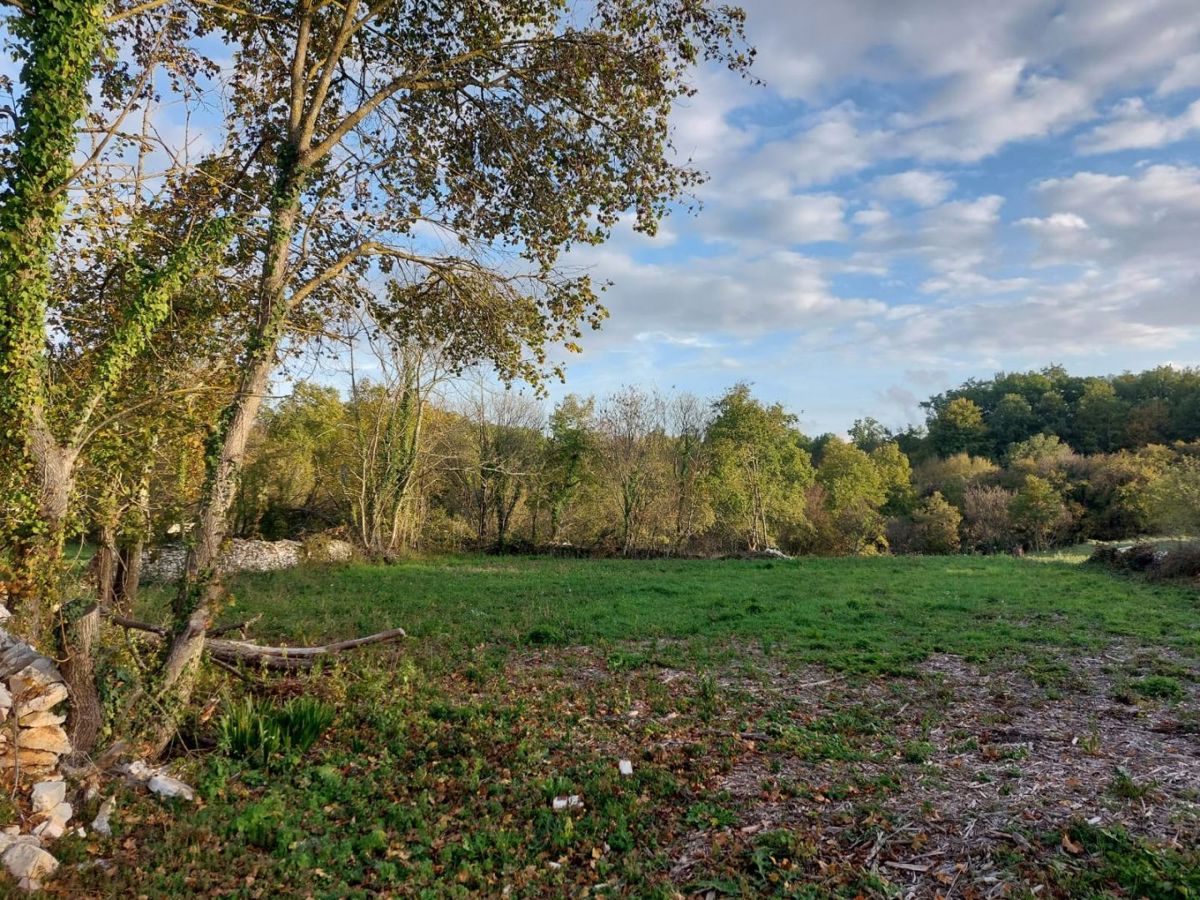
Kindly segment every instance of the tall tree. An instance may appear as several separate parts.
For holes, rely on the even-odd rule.
[[[271,188],[264,202],[268,219],[257,239],[257,320],[240,353],[241,382],[215,427],[200,526],[174,606],[175,626],[161,685],[166,707],[175,709],[186,699],[219,588],[216,565],[250,430],[291,320],[306,310],[337,299],[337,287],[377,266],[404,281],[410,326],[463,337],[462,352],[493,359],[503,375],[535,376],[547,362],[547,343],[575,340],[581,323],[597,324],[599,312],[588,280],[556,275],[557,258],[571,244],[603,241],[621,215],[632,209],[637,229],[651,232],[671,201],[696,182],[699,173],[677,162],[669,147],[669,114],[675,100],[690,93],[688,74],[705,57],[744,71],[751,55],[740,47],[743,14],[736,8],[691,0],[595,0],[581,10],[555,0],[476,0],[465,7],[457,0],[345,0],[264,0],[251,11],[224,4],[208,8],[213,24],[236,46],[230,129],[246,147],[270,146]],[[414,235],[420,230],[453,236],[466,253],[436,253]],[[484,264],[489,247],[510,247],[528,266]]]

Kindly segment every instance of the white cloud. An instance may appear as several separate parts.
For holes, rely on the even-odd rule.
[[[885,199],[909,201],[923,207],[935,206],[945,200],[954,190],[954,182],[944,174],[919,170],[911,170],[877,178],[875,182],[875,190],[878,196]]]
[[[1165,95],[1188,89],[1200,87],[1200,53],[1192,53],[1176,60],[1170,71],[1158,86],[1157,91],[1160,95]]]
[[[1175,117],[1156,115],[1148,110],[1143,99],[1134,97],[1126,99],[1116,107],[1111,120],[1096,127],[1079,139],[1079,147],[1082,152],[1092,154],[1104,153],[1130,149],[1158,148],[1182,140],[1200,129],[1200,101],[1193,102],[1184,112]]]

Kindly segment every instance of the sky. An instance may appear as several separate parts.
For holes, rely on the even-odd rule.
[[[1083,376],[1200,362],[1200,20],[1194,0],[744,0],[749,40],[758,50],[754,83],[715,67],[697,72],[697,95],[680,104],[674,116],[676,152],[708,172],[698,213],[675,212],[653,240],[621,227],[606,245],[573,251],[565,262],[613,285],[603,297],[611,315],[601,332],[585,334],[583,354],[568,357],[568,383],[551,386],[551,401],[569,393],[604,395],[626,384],[715,397],[737,381],[750,382],[758,396],[797,413],[807,433],[844,432],[857,417],[873,416],[895,429],[925,419],[919,401],[972,377],[1059,364]],[[181,145],[204,139],[200,129],[180,134]],[[0,74],[16,75],[10,60],[1,60]],[[164,128],[182,129],[164,108]],[[307,371],[336,383],[344,375]]]
[[[627,383],[715,395],[736,381],[752,382],[756,395],[791,408],[809,433],[843,432],[855,418],[871,415],[894,428],[924,419],[918,401],[971,377],[1060,363],[1078,375],[1200,363],[1200,21],[1194,0],[744,0],[760,86],[711,68],[697,74],[698,93],[676,111],[676,148],[708,172],[698,215],[674,214],[654,240],[621,229],[607,245],[574,253],[569,261],[614,284],[604,297],[612,317],[569,363],[568,383],[551,393],[605,393]]]

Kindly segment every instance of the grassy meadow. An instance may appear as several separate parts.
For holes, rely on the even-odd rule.
[[[60,845],[64,867],[52,890],[70,896],[563,896],[704,897],[735,896],[1196,896],[1200,891],[1200,596],[1190,590],[1121,578],[1067,560],[966,557],[815,559],[788,561],[608,561],[465,557],[380,566],[312,568],[233,579],[225,622],[263,615],[251,632],[259,642],[318,643],[403,626],[407,641],[344,656],[310,676],[206,675],[206,709],[184,734],[176,764],[200,792],[195,807],[128,794],[120,796],[113,837],[72,838]],[[235,699],[247,695],[264,717],[294,696],[317,696],[334,712],[333,723],[309,749],[252,755],[227,740]],[[140,618],[161,618],[166,592],[147,591]],[[555,798],[580,799],[556,811]]]

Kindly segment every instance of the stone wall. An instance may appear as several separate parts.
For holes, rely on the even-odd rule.
[[[222,557],[220,565],[223,572],[268,572],[291,568],[311,559],[317,562],[346,562],[354,557],[353,547],[348,542],[323,535],[318,535],[305,542],[289,540],[269,541],[233,539]],[[181,544],[171,544],[154,548],[144,553],[141,573],[142,579],[148,582],[165,582],[175,580],[182,574],[187,549]]]
[[[64,728],[65,715],[57,709],[68,698],[67,688],[54,662],[0,627],[0,784],[25,812],[26,833],[16,824],[5,823],[0,833],[0,861],[21,886],[32,891],[40,887],[41,879],[53,873],[59,863],[42,845],[59,837],[65,832],[74,810],[66,800],[66,785],[59,773],[60,759],[73,751]],[[0,624],[9,617],[7,609],[0,605]]]

